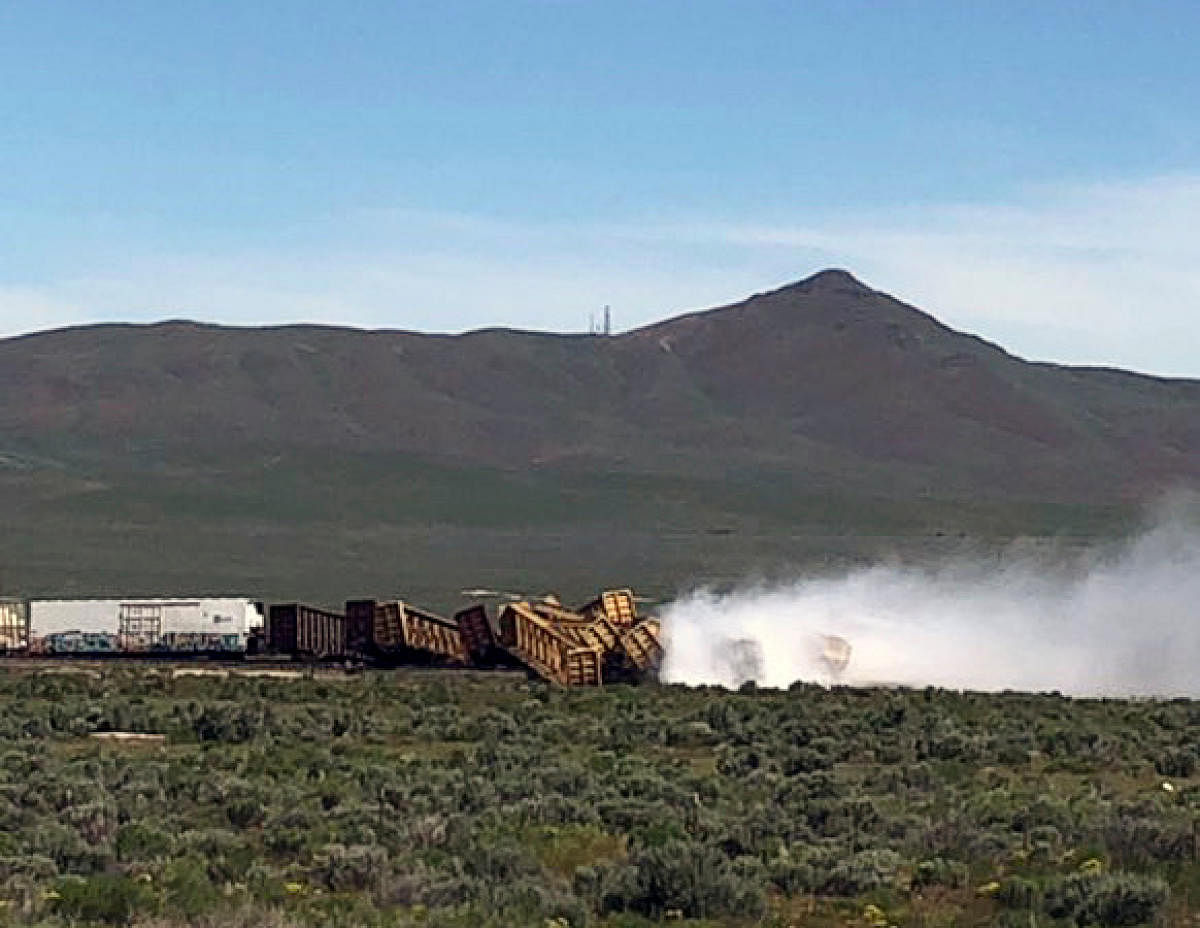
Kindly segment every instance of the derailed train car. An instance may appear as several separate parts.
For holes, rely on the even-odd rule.
[[[630,663],[641,673],[656,673],[664,657],[664,649],[661,637],[661,625],[657,619],[649,618],[636,623],[620,636],[620,646]]]
[[[603,616],[618,629],[628,629],[637,622],[636,600],[632,590],[628,589],[604,590],[596,599],[580,607],[576,610],[580,615],[593,619]]]
[[[576,638],[562,630],[556,621],[546,614],[547,610],[540,610],[531,602],[508,603],[501,609],[498,622],[500,642],[514,656],[538,675],[550,681],[570,686],[594,686],[603,683],[602,668],[604,653],[601,647],[583,644]]]
[[[477,604],[455,613],[453,619],[458,625],[463,642],[472,663],[477,666],[493,665],[503,661],[504,652],[498,646],[496,634],[486,609],[483,605]]]
[[[632,682],[656,675],[663,656],[659,623],[654,619],[638,620],[633,593],[628,590],[605,591],[598,599],[573,610],[563,607],[554,597],[508,603],[501,608],[498,621],[500,643],[514,656],[536,674],[550,681],[566,686],[598,686],[606,682]]]
[[[367,662],[389,666],[416,664],[486,668],[519,665],[534,675],[563,686],[598,686],[606,682],[635,681],[655,676],[664,654],[657,620],[639,618],[631,590],[609,590],[574,610],[549,597],[506,603],[493,618],[483,604],[472,605],[447,618],[400,600],[351,600],[343,613],[297,602],[270,605],[264,625],[262,603],[236,598],[160,599],[0,600],[0,653],[83,656],[197,656],[235,658],[257,653],[298,660]]]
[[[472,662],[466,639],[457,619],[449,619],[399,600],[386,601],[357,600],[346,603],[347,647],[349,652],[357,656],[374,658],[393,663],[441,663],[464,666]]]
[[[498,664],[494,633],[485,609],[481,606],[469,607],[450,619],[401,600],[358,599],[346,601],[344,613],[333,613],[321,608],[297,603],[270,606],[264,650],[275,655],[327,660],[334,659],[390,665],[492,666]]]

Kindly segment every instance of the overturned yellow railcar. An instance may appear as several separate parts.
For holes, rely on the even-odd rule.
[[[632,590],[613,590],[601,593],[595,600],[575,609],[566,608],[554,597],[508,603],[501,608],[497,621],[499,642],[516,660],[546,680],[566,686],[599,686],[606,682],[631,682],[656,675],[663,657],[660,625],[656,619],[638,619]]]

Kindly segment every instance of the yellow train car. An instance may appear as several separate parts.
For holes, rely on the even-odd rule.
[[[458,622],[398,600],[381,602],[360,600],[347,604],[347,611],[356,617],[358,622],[365,625],[369,614],[369,624],[365,629],[371,646],[376,654],[390,659],[429,662],[441,662],[464,665],[472,662]]]
[[[547,611],[530,602],[524,601],[506,604],[502,609],[498,621],[501,643],[511,654],[544,679],[566,686],[600,686],[603,682],[603,668],[604,650],[601,646],[582,644],[579,638],[564,630],[546,615]]]

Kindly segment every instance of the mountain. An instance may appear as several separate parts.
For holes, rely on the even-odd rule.
[[[174,321],[145,326],[102,324],[0,340],[0,497],[10,528],[0,546],[0,587],[57,591],[231,586],[268,596],[298,592],[332,601],[347,595],[480,581],[588,584],[636,575],[661,588],[863,552],[862,539],[1107,531],[1124,523],[1138,503],[1169,487],[1200,483],[1200,382],[1028,363],[867,286],[845,271],[829,270],[781,289],[610,337],[486,330],[455,336],[311,326],[241,329]]]

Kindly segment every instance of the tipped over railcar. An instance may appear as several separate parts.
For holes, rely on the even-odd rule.
[[[632,590],[605,591],[596,599],[575,609],[564,608],[554,597],[510,602],[501,607],[498,622],[500,643],[515,657],[533,672],[546,680],[566,686],[599,686],[606,682],[632,682],[656,676],[663,657],[660,625],[656,619],[638,617]]]
[[[445,664],[455,666],[466,666],[473,663],[468,643],[457,618],[450,619],[400,600],[381,601],[371,600],[355,600],[346,602],[348,649],[354,656],[395,664]]]
[[[656,619],[639,617],[631,589],[608,590],[577,608],[568,608],[552,596],[506,602],[493,617],[485,604],[471,605],[448,618],[399,599],[347,601],[343,612],[298,602],[272,604],[265,612],[262,604],[245,598],[21,600],[0,598],[0,653],[68,657],[147,657],[235,659],[257,654],[297,661],[343,661],[383,666],[520,667],[550,682],[565,686],[599,686],[607,682],[634,682],[656,676],[663,657],[660,626]]]

